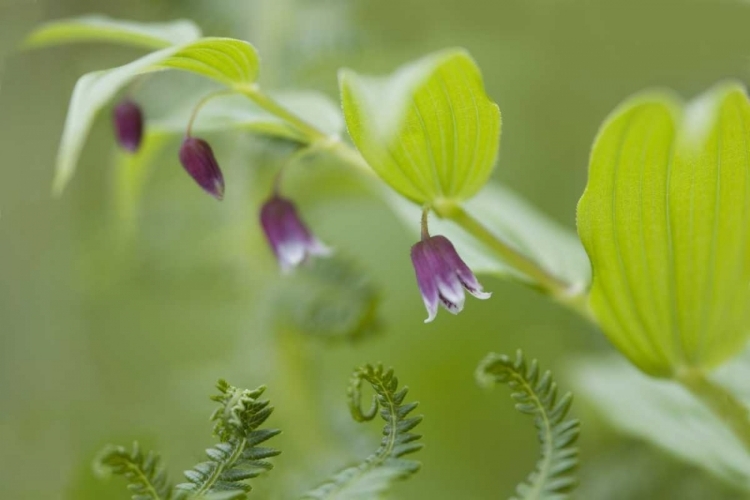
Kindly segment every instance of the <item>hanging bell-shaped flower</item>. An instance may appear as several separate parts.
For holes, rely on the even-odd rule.
[[[139,148],[142,140],[144,119],[141,108],[133,101],[129,99],[125,99],[115,106],[113,113],[113,125],[118,144],[124,149],[132,153],[136,152]]]
[[[262,207],[260,215],[260,221],[267,239],[276,257],[283,272],[288,272],[312,256],[327,256],[333,252],[317,239],[309,230],[301,219],[293,202],[275,193]]]
[[[198,184],[203,189],[217,199],[222,200],[224,193],[224,178],[210,146],[205,140],[193,137],[186,137],[183,142],[179,152],[179,156],[181,163],[185,169]]]

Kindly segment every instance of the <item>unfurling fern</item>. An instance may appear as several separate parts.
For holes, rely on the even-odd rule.
[[[367,365],[354,371],[348,390],[349,407],[353,418],[360,423],[374,419],[380,408],[380,414],[386,423],[381,444],[377,451],[360,464],[343,470],[315,489],[305,494],[303,498],[307,499],[368,500],[381,498],[394,481],[407,478],[419,470],[421,464],[414,460],[402,458],[406,455],[418,451],[423,445],[417,442],[422,436],[410,432],[422,421],[422,416],[406,417],[418,406],[417,402],[404,404],[408,388],[398,389],[398,381],[391,369],[385,371],[382,366]],[[365,413],[361,406],[361,388],[363,381],[369,383],[375,392],[371,407]]]
[[[144,457],[136,443],[130,453],[123,447],[108,446],[100,455],[94,465],[97,470],[122,475],[129,481],[128,487],[133,493],[133,500],[181,500],[185,499],[236,500],[246,499],[251,487],[245,481],[273,467],[266,459],[278,455],[278,450],[257,446],[278,434],[278,430],[258,430],[274,410],[267,401],[259,399],[265,390],[263,386],[255,390],[239,389],[222,380],[217,384],[220,394],[211,398],[220,404],[210,418],[214,423],[214,433],[221,442],[215,446],[206,450],[209,460],[184,473],[189,482],[171,488],[158,462],[158,457],[150,452]]]
[[[491,385],[495,383],[505,383],[513,390],[512,397],[517,403],[515,408],[523,413],[533,415],[541,448],[541,456],[534,470],[525,481],[517,486],[515,500],[561,500],[567,498],[570,491],[578,484],[571,473],[578,466],[578,449],[572,446],[579,436],[580,426],[579,420],[565,420],[572,401],[571,393],[566,394],[557,401],[557,385],[552,379],[551,373],[547,370],[541,377],[537,361],[533,360],[528,367],[522,353],[519,349],[515,361],[504,355],[490,354],[479,364],[476,373],[477,381],[483,385]]]
[[[163,469],[160,464],[158,455],[150,451],[144,456],[140,449],[139,444],[135,441],[131,451],[121,446],[108,446],[100,453],[94,464],[95,471],[101,476],[113,474],[124,476],[128,483],[128,488],[132,493],[132,500],[169,500],[172,496],[171,486]]]
[[[211,398],[220,403],[210,419],[215,422],[214,433],[222,441],[215,446],[206,450],[209,460],[201,463],[184,473],[189,482],[177,485],[176,489],[188,492],[193,496],[200,498],[210,493],[223,492],[228,494],[227,498],[245,498],[251,487],[243,481],[256,477],[261,473],[272,468],[272,464],[264,459],[278,455],[280,452],[271,448],[257,446],[278,434],[280,430],[259,430],[258,427],[263,424],[273,411],[267,400],[261,401],[260,397],[265,390],[264,386],[252,391],[231,386],[223,379],[217,384],[220,394]],[[229,495],[230,492],[237,492],[236,496]]]

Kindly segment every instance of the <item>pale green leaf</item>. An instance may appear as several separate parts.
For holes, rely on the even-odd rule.
[[[77,162],[89,131],[96,115],[118,92],[139,75],[169,69],[180,69],[204,76],[231,87],[251,84],[256,80],[258,69],[258,57],[253,47],[244,41],[226,38],[204,38],[194,42],[154,52],[123,66],[108,70],[89,73],[78,80],[72,96],[57,159],[54,187],[55,192],[60,193],[74,173]]]
[[[166,23],[141,23],[130,21],[114,19],[99,15],[90,15],[81,17],[56,20],[43,24],[30,33],[24,42],[25,47],[41,47],[80,42],[109,42],[152,49],[160,49],[175,45],[183,44],[196,40],[201,37],[201,30],[196,24],[188,20],[177,20]]]
[[[705,406],[677,383],[648,377],[615,356],[606,357],[576,360],[571,366],[577,395],[591,405],[610,423],[623,432],[646,440],[672,453],[682,459],[699,466],[750,492],[750,456],[735,435]],[[721,367],[715,373],[715,380],[736,395],[745,405],[750,405],[750,393],[747,382],[750,378],[750,351],[746,351],[743,355]]]
[[[340,90],[348,130],[358,149],[369,165],[397,192],[417,203],[439,203],[446,200],[457,201],[468,199],[478,192],[490,176],[498,153],[500,130],[500,113],[498,107],[486,95],[480,71],[471,57],[464,50],[446,50],[426,57],[414,63],[404,66],[388,77],[361,76],[350,70],[340,72]]]
[[[510,190],[496,183],[489,183],[478,195],[465,204],[466,211],[479,220],[492,232],[543,268],[570,285],[571,290],[587,290],[590,280],[590,264],[581,244],[573,232],[557,224]],[[492,250],[451,222],[436,217],[430,220],[430,230],[433,235],[441,234],[449,237],[462,257],[475,273],[490,274],[522,280],[534,284],[532,280],[500,260]],[[390,195],[390,204],[408,228],[412,230],[417,242],[421,209],[397,196]]]
[[[269,136],[304,142],[305,138],[293,127],[280,118],[259,107],[245,96],[234,94],[215,98],[207,103],[201,110],[193,127],[194,132],[207,132],[236,129],[250,131]],[[291,91],[274,94],[274,99],[285,108],[292,110],[305,121],[330,136],[339,136],[344,128],[343,118],[337,106],[324,95],[310,91]],[[196,95],[185,100],[184,104],[170,111],[166,115],[149,121],[148,129],[166,133],[183,134],[196,103],[202,96]]]
[[[669,93],[644,94],[626,102],[607,119],[593,147],[588,185],[578,207],[578,229],[595,271],[590,303],[606,335],[639,368],[652,375],[669,376],[682,367],[708,368],[717,365],[739,350],[747,338],[750,315],[750,182],[748,141],[750,130],[750,105],[741,85],[723,83],[686,107]]]

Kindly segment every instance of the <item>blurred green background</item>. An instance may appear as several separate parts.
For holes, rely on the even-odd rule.
[[[554,219],[573,229],[576,203],[585,185],[588,151],[601,120],[627,95],[650,86],[669,86],[689,98],[725,76],[747,80],[750,68],[750,4],[725,1],[429,0],[0,0],[0,365],[0,497],[18,499],[127,499],[121,481],[101,482],[90,473],[92,458],[106,442],[128,443],[134,439],[162,451],[174,478],[202,458],[202,450],[211,443],[209,417],[214,383],[220,376],[239,386],[269,385],[267,394],[277,409],[269,423],[285,431],[273,445],[284,450],[271,474],[254,482],[257,498],[294,498],[333,472],[375,449],[379,430],[350,422],[344,394],[351,369],[363,363],[381,361],[394,367],[425,415],[421,473],[394,489],[395,499],[504,499],[531,468],[538,453],[532,423],[515,412],[504,387],[488,394],[473,383],[473,368],[488,351],[513,353],[518,347],[558,373],[566,387],[565,370],[580,354],[611,350],[603,337],[580,319],[522,286],[484,277],[484,287],[494,293],[491,301],[470,300],[457,318],[443,312],[428,326],[409,262],[410,235],[380,201],[369,198],[341,168],[322,159],[307,169],[296,169],[287,188],[321,238],[358,263],[381,291],[381,333],[354,343],[323,341],[281,325],[277,299],[286,289],[259,231],[257,211],[269,188],[271,174],[289,151],[288,145],[233,132],[214,139],[228,185],[226,200],[220,204],[197,190],[169,150],[149,179],[134,233],[126,234],[114,206],[114,145],[106,112],[98,121],[71,186],[59,200],[50,195],[54,159],[70,93],[77,77],[85,72],[124,63],[140,52],[109,46],[82,45],[29,52],[15,50],[23,35],[41,21],[93,12],[144,21],[195,18],[207,34],[235,36],[254,42],[262,56],[262,84],[271,89],[313,88],[336,98],[336,69],[345,65],[366,73],[381,73],[432,50],[450,46],[466,46],[482,67],[488,92],[503,112],[503,136],[496,180],[516,189]],[[731,489],[643,444],[617,437],[579,400],[573,413],[583,419],[581,487],[577,496],[585,499],[737,498]],[[153,86],[140,94],[147,111],[161,99]]]

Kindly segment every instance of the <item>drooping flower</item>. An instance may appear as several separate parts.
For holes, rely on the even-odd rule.
[[[130,152],[136,152],[140,146],[143,133],[143,114],[141,108],[133,101],[129,99],[125,99],[116,105],[113,111],[113,123],[116,137],[119,145],[124,149]]]
[[[224,191],[224,178],[210,146],[205,140],[189,136],[184,139],[179,152],[179,157],[182,164],[185,169],[198,184],[207,192],[219,200],[223,199]]]
[[[428,313],[425,323],[430,322],[436,317],[439,304],[455,315],[463,309],[465,298],[464,289],[479,299],[488,299],[492,293],[485,292],[473,273],[460,257],[449,239],[441,235],[427,236],[411,248],[411,256],[416,275],[418,286]]]
[[[260,221],[267,239],[280,265],[282,272],[288,272],[312,256],[326,256],[332,254],[331,250],[318,240],[309,230],[301,219],[293,202],[275,193],[263,206],[260,213]]]

